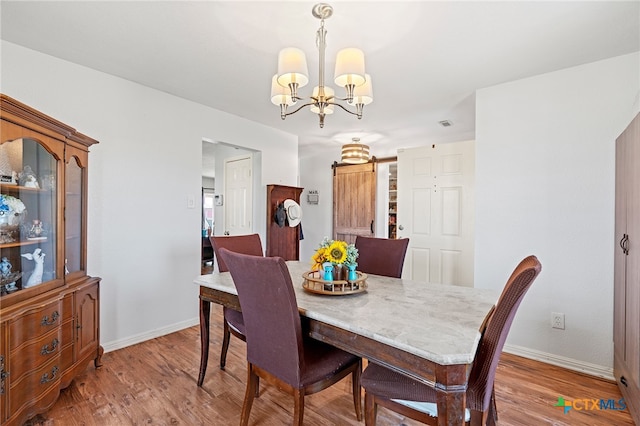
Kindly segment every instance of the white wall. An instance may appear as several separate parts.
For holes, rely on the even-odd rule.
[[[300,177],[300,187],[304,188],[301,197],[301,207],[303,211],[302,227],[304,238],[300,243],[300,260],[311,262],[311,257],[324,237],[332,237],[333,221],[333,171],[331,167],[333,162],[340,159],[341,147],[331,148],[322,153],[299,159]],[[307,204],[307,196],[309,190],[317,190],[319,195],[319,203],[315,205]]]
[[[483,89],[477,92],[476,129],[476,287],[500,289],[519,260],[530,254],[537,255],[543,266],[542,272],[525,298],[509,336],[508,348],[534,356],[547,357],[559,363],[586,365],[610,374],[612,363],[612,326],[614,223],[614,141],[639,110],[638,102],[640,67],[639,54],[632,54]],[[550,312],[566,314],[566,329],[562,331],[550,328]]]
[[[91,149],[89,179],[88,270],[91,275],[102,277],[101,298],[101,339],[106,351],[197,323],[198,311],[198,288],[191,281],[200,274],[200,244],[201,212],[200,208],[202,140],[215,140],[262,151],[262,183],[297,184],[297,137],[121,79],[2,41],[1,60],[2,92],[59,120],[100,141]],[[195,209],[187,209],[187,199],[191,195],[196,201]]]

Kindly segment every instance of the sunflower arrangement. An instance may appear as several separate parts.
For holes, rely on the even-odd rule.
[[[327,237],[325,237],[312,257],[312,270],[323,270],[323,263],[329,262],[335,265],[356,265],[358,255],[358,251],[353,244],[348,244],[344,241],[338,240],[332,240]]]

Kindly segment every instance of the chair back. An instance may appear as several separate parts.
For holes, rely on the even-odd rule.
[[[283,259],[279,257],[266,257],[246,255],[232,252],[223,248],[219,254],[228,267],[236,287],[246,327],[247,360],[296,388],[300,384],[303,354],[301,323],[296,298],[289,271]]]
[[[229,270],[224,261],[219,255],[219,251],[222,247],[234,252],[257,256],[263,256],[263,250],[259,234],[250,234],[248,235],[226,236],[211,236],[210,239],[213,248],[219,272],[226,272]]]
[[[409,238],[399,239],[389,239],[357,236],[355,242],[355,246],[358,250],[358,270],[368,274],[372,274],[398,278],[401,277],[405,257],[409,241]]]
[[[512,273],[503,290],[481,338],[469,379],[469,386],[467,392],[467,408],[479,411],[485,411],[489,408],[494,382],[496,370],[503,347],[520,303],[533,282],[541,270],[541,264],[535,256],[529,256],[521,261]]]

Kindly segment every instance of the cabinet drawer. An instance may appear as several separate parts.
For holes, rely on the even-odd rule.
[[[10,395],[15,397],[9,398],[9,413],[15,413],[23,409],[24,407],[36,404],[40,404],[42,399],[57,396],[59,392],[59,386],[62,371],[59,366],[57,357],[48,363],[43,365],[38,369],[30,372],[24,375],[18,380],[14,380],[11,376]],[[52,396],[50,392],[54,393]]]
[[[27,344],[13,351],[10,359],[9,370],[12,380],[19,381],[22,375],[30,371],[39,369],[41,366],[48,363],[53,359],[59,358],[61,352],[62,344],[60,329],[53,330],[37,339],[31,341]]]
[[[56,300],[50,303],[28,310],[25,314],[14,320],[9,322],[9,344],[12,349],[31,339],[38,338],[48,332],[60,326],[62,319],[62,308],[60,300]]]

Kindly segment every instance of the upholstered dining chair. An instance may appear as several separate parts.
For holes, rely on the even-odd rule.
[[[380,275],[397,278],[401,277],[405,257],[409,241],[409,238],[399,239],[391,239],[357,236],[354,244],[358,251],[358,270],[368,274]]]
[[[263,251],[261,241],[259,234],[251,234],[249,235],[225,236],[211,236],[210,240],[213,247],[216,260],[219,272],[227,272],[228,269],[224,261],[219,255],[219,249],[224,248],[234,252],[257,256],[263,256]],[[223,339],[220,357],[220,369],[225,370],[226,358],[230,342],[230,336],[233,335],[244,341],[246,340],[244,331],[245,327],[242,313],[223,306]]]
[[[467,424],[494,425],[497,419],[494,390],[494,382],[497,365],[511,325],[517,310],[525,294],[541,270],[541,264],[535,256],[529,256],[520,262],[509,278],[483,332],[470,373],[466,395],[466,404],[469,411],[465,420]],[[367,426],[375,425],[378,405],[383,406],[418,421],[429,424],[437,425],[436,393],[433,388],[376,364],[369,363],[362,376],[361,383],[365,390],[365,422]]]
[[[220,255],[228,267],[234,282],[244,317],[247,347],[248,377],[240,424],[248,424],[258,378],[272,384],[294,396],[294,425],[303,425],[304,396],[326,389],[351,373],[354,404],[358,421],[362,419],[360,378],[363,364],[359,357],[309,337],[304,333],[291,277],[286,264],[281,257],[264,257],[244,255],[221,249]]]

